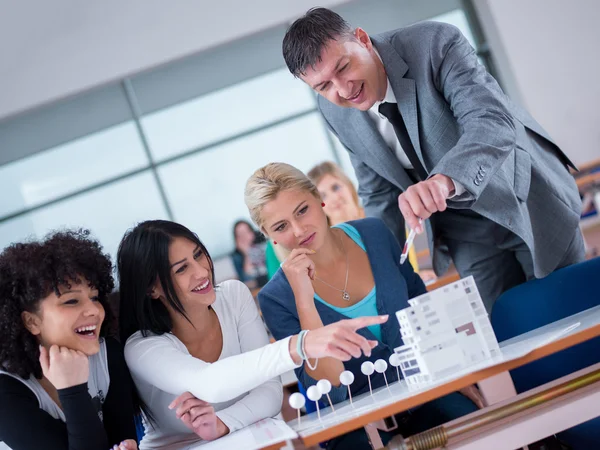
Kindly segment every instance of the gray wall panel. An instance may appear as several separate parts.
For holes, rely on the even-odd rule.
[[[32,155],[38,152],[73,140],[132,119],[131,113],[121,84],[100,88],[79,96],[61,101],[33,111],[28,112],[0,122],[0,165]]]
[[[142,114],[146,114],[214,91],[285,66],[281,51],[281,43],[287,27],[278,27],[248,37],[243,40],[230,43],[151,71],[134,76],[131,80]]]

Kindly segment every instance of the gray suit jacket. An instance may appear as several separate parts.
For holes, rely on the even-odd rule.
[[[511,102],[494,79],[478,61],[473,49],[457,28],[443,23],[426,22],[371,37],[381,57],[415,150],[429,175],[444,174],[461,183],[468,191],[447,203],[450,208],[461,209],[468,208],[510,230],[522,238],[532,252],[536,277],[542,277],[554,270],[565,253],[579,223],[581,203],[576,185],[568,170],[573,165],[536,121],[524,110]],[[338,107],[319,96],[319,108],[328,125],[349,152],[359,183],[359,190],[367,215],[381,217],[402,244],[405,238],[403,218],[397,206],[397,196],[412,184],[401,164],[386,144],[367,113],[355,109]],[[435,216],[426,224],[436,273],[443,273],[451,260],[436,238]]]

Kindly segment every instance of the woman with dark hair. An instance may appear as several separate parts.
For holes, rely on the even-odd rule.
[[[278,376],[301,365],[306,358],[332,357],[343,360],[370,353],[373,343],[355,333],[358,328],[387,321],[385,316],[349,320],[270,344],[254,300],[246,286],[237,280],[228,280],[215,287],[213,263],[205,247],[195,234],[185,227],[173,222],[157,220],[143,222],[127,233],[120,244],[117,261],[120,283],[120,322],[126,360],[138,389],[154,418],[153,427],[146,426],[146,434],[140,445],[141,449],[176,449],[195,444],[202,440],[212,440],[279,412],[282,404],[282,386]]]
[[[39,242],[20,243],[7,247],[0,255],[0,440],[14,450],[42,449],[47,450],[107,450],[111,444],[120,449],[137,449],[134,416],[136,411],[132,384],[119,342],[105,337],[113,319],[106,299],[114,287],[110,260],[98,243],[88,237],[88,232],[58,232]]]
[[[268,281],[266,264],[265,243],[265,239],[263,235],[257,232],[247,220],[237,220],[233,227],[233,234],[235,245],[235,249],[231,255],[239,280],[247,284],[251,288],[263,286]]]

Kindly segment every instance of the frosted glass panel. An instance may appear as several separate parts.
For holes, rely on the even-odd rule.
[[[42,152],[7,165],[0,167],[0,217],[5,216],[28,207],[36,206],[99,182],[148,165],[148,161],[135,126],[131,121]]]
[[[350,158],[349,153],[333,133],[329,132],[332,140],[334,144],[335,150],[339,160],[339,164],[343,170],[351,180],[354,184],[358,190],[358,182]]]
[[[267,74],[174,106],[143,117],[141,122],[154,158],[158,161],[256,128],[264,125],[316,107],[315,99],[310,90],[304,83],[296,79],[286,69]]]
[[[223,145],[166,165],[158,170],[176,221],[180,222],[196,232],[214,256],[219,256],[233,250],[232,225],[239,218],[249,218],[243,198],[245,184],[250,175],[258,168],[270,162],[287,162],[306,172],[316,163],[333,158],[324,126],[318,113],[307,116]]]
[[[167,215],[162,202],[154,179],[150,172],[140,174],[33,212],[27,215],[0,223],[0,249],[11,243],[21,241],[31,236],[40,238],[55,229],[74,228],[89,228],[93,234],[102,244],[106,252],[110,253],[114,260],[119,243],[126,230],[140,221],[151,219],[166,219]]]

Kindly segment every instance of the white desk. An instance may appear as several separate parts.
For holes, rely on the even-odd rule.
[[[294,431],[281,420],[268,418],[246,427],[212,442],[204,442],[187,448],[186,450],[254,450],[267,448],[271,449],[284,447],[286,441],[298,437]]]

